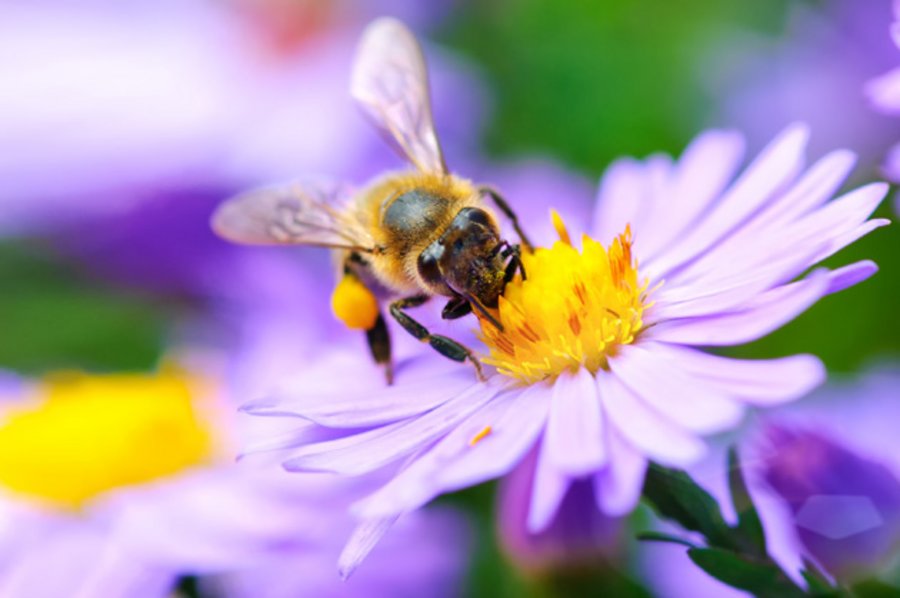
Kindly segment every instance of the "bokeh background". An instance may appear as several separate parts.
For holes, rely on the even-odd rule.
[[[386,168],[401,165],[353,107],[345,92],[355,41],[368,19],[381,14],[401,15],[423,39],[433,71],[437,126],[453,169],[506,185],[513,204],[518,195],[543,199],[570,188],[577,201],[589,201],[595,181],[612,160],[623,155],[678,154],[693,136],[708,127],[734,127],[747,134],[750,156],[792,120],[812,124],[812,159],[841,146],[859,153],[852,185],[879,179],[882,159],[900,136],[900,120],[874,112],[863,95],[863,83],[900,63],[887,31],[892,18],[890,0],[681,0],[604,0],[565,2],[542,0],[383,0],[158,0],[0,1],[0,368],[35,376],[62,369],[98,371],[151,370],[170,347],[186,343],[218,349],[242,345],[255,327],[289,322],[293,314],[328,308],[297,293],[281,294],[293,275],[331,276],[323,252],[233,248],[213,238],[206,225],[215,203],[243,188],[306,173],[329,173],[360,182]],[[816,352],[834,375],[848,375],[900,356],[900,230],[893,225],[862,240],[831,260],[836,265],[871,257],[882,271],[870,281],[822,302],[779,332],[734,353],[750,357]],[[486,485],[443,500],[465,508],[476,532],[466,593],[487,596],[552,593],[504,558],[494,536],[494,485]],[[592,580],[619,595],[649,595],[635,559],[617,564]],[[892,199],[875,216],[894,218]],[[278,254],[278,264],[268,264],[267,250]],[[648,516],[639,511],[634,526]]]

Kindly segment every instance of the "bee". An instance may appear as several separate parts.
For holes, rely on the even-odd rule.
[[[362,35],[351,74],[351,95],[395,148],[415,167],[412,171],[386,174],[355,193],[348,185],[319,179],[301,180],[279,187],[254,190],[224,201],[213,214],[212,227],[221,238],[247,244],[295,244],[333,248],[342,276],[332,297],[332,310],[348,327],[365,330],[373,359],[384,366],[389,385],[393,376],[389,334],[377,298],[391,299],[387,311],[405,330],[451,360],[472,362],[479,378],[483,378],[480,362],[467,347],[450,338],[432,333],[406,312],[436,296],[449,298],[442,312],[443,319],[456,319],[471,313],[501,328],[492,313],[507,283],[519,272],[525,275],[520,258],[521,247],[532,248],[508,202],[493,188],[478,185],[448,172],[432,119],[425,60],[415,36],[398,20],[383,17],[370,24]],[[487,197],[510,220],[521,242],[514,246],[501,238],[497,217],[486,204]]]

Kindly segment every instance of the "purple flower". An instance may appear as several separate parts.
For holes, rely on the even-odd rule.
[[[596,499],[592,485],[587,479],[574,482],[561,502],[559,509],[551,524],[540,533],[532,533],[527,527],[530,499],[534,490],[534,476],[537,451],[533,451],[512,472],[501,480],[496,511],[498,536],[503,551],[518,567],[531,574],[538,574],[563,570],[576,570],[581,567],[596,568],[598,564],[616,557],[622,545],[624,526],[622,519],[605,516],[596,507]]]
[[[860,90],[865,82],[896,63],[896,53],[886,35],[892,0],[824,0],[813,5],[806,3],[790,3],[783,34],[775,38],[765,37],[756,32],[725,36],[720,52],[713,54],[712,64],[705,69],[710,90],[715,90],[719,106],[713,120],[748,132],[752,147],[759,147],[786,124],[798,120],[809,123],[816,134],[811,150],[818,154],[835,147],[846,147],[857,153],[864,169],[873,168],[900,135],[900,123],[872,111]]]
[[[859,380],[833,384],[797,406],[774,413],[766,420],[748,456],[755,478],[756,493],[765,501],[767,526],[776,537],[785,538],[774,546],[782,561],[795,566],[803,555],[813,559],[832,575],[844,579],[875,571],[900,548],[900,453],[892,424],[900,414],[897,393],[899,378],[895,368],[870,371]]]
[[[806,558],[842,582],[874,574],[900,550],[900,454],[894,426],[900,414],[897,390],[900,379],[896,366],[872,370],[857,379],[831,383],[801,402],[771,410],[743,432],[741,443],[742,462],[750,489],[765,528],[768,550],[790,576],[803,583],[799,573]],[[729,590],[696,569],[680,546],[647,546],[642,567],[659,596],[682,596],[685,592],[699,596],[718,596]],[[730,518],[728,492],[722,466],[725,450],[721,450],[690,470],[691,475],[715,496]]]
[[[871,184],[829,201],[851,169],[855,157],[847,151],[832,152],[808,168],[803,163],[808,130],[795,125],[778,136],[743,172],[739,172],[744,140],[734,132],[710,131],[697,138],[677,162],[661,154],[642,161],[627,159],[614,164],[603,179],[594,216],[575,223],[590,232],[578,250],[560,221],[556,222],[561,241],[524,257],[528,278],[509,283],[496,313],[504,331],[482,322],[480,337],[487,345],[484,361],[495,366],[485,382],[476,382],[470,369],[429,354],[399,365],[396,386],[386,387],[371,366],[349,378],[347,366],[329,367],[325,358],[264,400],[252,402],[244,408],[252,414],[299,417],[331,438],[314,443],[290,437],[268,445],[292,448],[286,469],[357,475],[401,464],[403,468],[384,487],[357,504],[354,512],[363,519],[388,518],[416,509],[436,496],[507,474],[533,450],[538,450],[527,523],[531,533],[547,529],[573,482],[591,482],[599,509],[613,516],[629,512],[637,502],[648,459],[679,467],[697,461],[706,450],[702,436],[729,429],[739,421],[747,405],[769,406],[797,399],[821,382],[824,372],[820,362],[809,354],[755,362],[716,356],[696,348],[736,345],[758,339],[796,317],[824,296],[860,282],[875,272],[875,264],[865,261],[832,271],[818,269],[797,280],[809,268],[887,221],[867,219],[888,191],[885,184]],[[343,562],[352,566],[364,555],[365,548],[351,542]]]
[[[770,426],[767,430],[773,456],[763,466],[762,475],[779,497],[787,503],[792,513],[797,532],[803,545],[825,569],[841,579],[855,572],[870,570],[893,555],[900,546],[900,479],[884,464],[865,458],[826,436],[814,431]]]
[[[0,107],[0,236],[49,234],[61,252],[85,262],[94,272],[119,282],[194,299],[214,296],[227,286],[248,288],[230,276],[254,250],[232,246],[211,234],[208,217],[216,203],[246,187],[312,172],[361,180],[402,164],[357,110],[347,92],[355,38],[373,12],[390,12],[423,23],[443,15],[448,1],[419,6],[405,0],[386,0],[378,3],[212,2],[205,0],[137,1],[124,9],[108,2],[39,0],[35,3],[0,6],[0,56],[0,75],[7,83]],[[449,157],[472,154],[480,127],[483,100],[475,77],[464,64],[429,46],[436,121]]]
[[[865,91],[873,105],[880,111],[892,116],[900,115],[900,66],[868,82],[865,87]],[[888,155],[884,167],[885,172],[887,177],[895,181],[900,180],[900,146],[894,146]],[[900,2],[894,0],[893,5],[894,11],[894,21],[890,26],[890,34],[896,47],[900,47],[900,7]]]
[[[5,384],[0,418],[0,594],[12,596],[167,596],[178,575],[215,576],[232,595],[249,595],[247,584],[266,582],[255,589],[263,595],[368,595],[373,586],[383,595],[406,595],[426,587],[438,595],[453,594],[464,566],[465,523],[453,513],[439,511],[398,522],[399,534],[373,552],[374,570],[361,569],[359,579],[344,585],[334,564],[344,542],[357,524],[345,513],[349,502],[367,487],[365,481],[341,481],[316,475],[288,476],[274,468],[252,463],[234,464],[230,448],[238,431],[234,414],[216,389],[185,373],[166,369],[155,375],[122,374],[99,376],[65,373],[41,383]]]

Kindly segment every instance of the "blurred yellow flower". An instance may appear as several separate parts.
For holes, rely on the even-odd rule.
[[[97,496],[112,489],[149,482],[209,461],[213,451],[213,435],[197,413],[197,397],[202,396],[203,383],[177,371],[163,371],[156,374],[91,375],[79,373],[58,374],[48,378],[39,386],[37,401],[8,414],[0,425],[0,486],[15,493],[40,499],[59,507],[78,508]]]

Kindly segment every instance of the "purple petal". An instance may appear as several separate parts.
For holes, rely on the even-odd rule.
[[[540,445],[539,451],[534,465],[535,471],[526,526],[529,533],[537,533],[545,529],[552,521],[570,485],[570,478],[559,471],[551,464],[547,454],[546,439]]]
[[[863,260],[834,270],[831,274],[830,283],[827,293],[832,294],[844,290],[866,280],[878,271],[878,266],[873,262],[869,260]]]
[[[403,471],[381,489],[357,505],[356,510],[360,517],[382,517],[419,507],[438,494],[463,488],[503,475],[512,469],[532,447],[546,420],[549,404],[549,390],[544,384],[535,384],[523,390],[514,390],[497,396],[459,425],[425,454],[415,460]]]
[[[264,402],[255,402],[246,406],[241,410],[256,415],[295,415],[323,426],[334,428],[355,428],[380,425],[422,414],[454,398],[472,384],[472,373],[464,368],[456,368],[455,372],[442,374],[438,380],[433,376],[413,380],[403,379],[402,389],[394,386],[379,386],[339,393],[331,392],[306,392],[300,396],[286,397],[275,397]]]
[[[791,182],[803,166],[803,153],[808,137],[808,131],[804,126],[794,125],[783,132],[765,149],[715,205],[710,215],[701,221],[676,245],[667,249],[658,259],[645,262],[645,272],[653,279],[665,278],[667,274],[698,257],[725,237],[755,212],[761,209],[776,197],[778,192]]]
[[[646,168],[642,162],[626,157],[615,162],[609,167],[601,180],[590,235],[605,245],[612,241],[623,230],[628,222],[634,223],[645,198]]]
[[[610,458],[608,467],[593,477],[595,495],[599,509],[612,516],[624,515],[632,511],[640,498],[648,460],[613,427],[609,425],[607,429]]]
[[[108,520],[107,524],[115,528],[117,542],[132,553],[153,562],[179,571],[212,572],[236,567],[267,552],[273,543],[291,541],[297,530],[306,528],[311,518],[310,508],[288,499],[284,476],[271,476],[237,465],[224,465],[218,468],[202,470],[167,482],[116,493],[97,509],[97,516]],[[303,483],[298,477],[290,483]]]
[[[646,260],[651,260],[668,247],[682,234],[686,228],[702,216],[731,180],[739,167],[744,153],[744,138],[737,132],[712,130],[699,135],[684,151],[675,168],[670,187],[663,196],[655,203],[653,213],[648,216],[636,236],[636,242],[641,243],[641,256]]]
[[[886,183],[873,183],[854,190],[833,201],[791,229],[798,238],[809,239],[822,239],[830,241],[829,250],[820,256],[819,260],[826,258],[862,235],[860,234],[846,239],[856,229],[865,223],[887,194],[889,187]]]
[[[846,150],[836,150],[828,154],[813,164],[794,186],[755,219],[751,227],[756,230],[779,223],[789,222],[804,215],[826,203],[837,191],[850,174],[857,161],[856,153]]]
[[[249,435],[251,439],[243,446],[237,458],[242,459],[254,454],[298,448],[303,445],[333,439],[335,432],[323,429],[310,422],[303,422],[299,427],[295,425],[290,429],[277,431],[267,431],[259,434],[255,433]]]
[[[664,418],[648,407],[627,387],[614,374],[601,370],[596,374],[598,391],[606,413],[609,417],[610,429],[615,426],[630,443],[648,456],[663,463],[675,465],[685,465],[696,461],[705,452],[705,446],[701,440]]]
[[[867,221],[854,229],[845,232],[832,238],[830,247],[826,250],[818,254],[814,259],[818,262],[822,261],[876,229],[889,225],[891,220],[885,219],[874,219]]]
[[[58,596],[126,596],[138,598],[154,598],[168,594],[175,581],[175,573],[136,558],[134,554],[117,545],[109,531],[102,526],[80,521],[56,521],[36,537],[30,538],[18,537],[19,544],[12,554],[5,555],[0,577],[0,595],[14,597],[52,598]]]
[[[803,280],[776,288],[765,293],[748,303],[744,309],[718,315],[662,322],[647,331],[647,338],[679,344],[714,346],[737,345],[755,340],[782,326],[802,313],[827,293],[830,282],[829,272],[818,270]]]
[[[401,515],[391,517],[364,521],[356,527],[341,554],[338,561],[338,572],[341,578],[346,581],[352,574],[381,539],[394,524]]]
[[[789,401],[802,397],[822,383],[825,378],[825,370],[820,360],[813,355],[797,355],[778,359],[762,360],[746,360],[723,357],[684,347],[662,343],[648,342],[648,351],[661,355],[665,359],[678,364],[679,368],[701,380],[706,384],[742,401],[756,405],[771,405]]]
[[[656,297],[657,305],[652,307],[651,316],[652,320],[663,320],[711,315],[739,308],[742,304],[779,284],[790,280],[805,270],[816,261],[816,256],[821,250],[822,244],[805,251],[784,251],[783,242],[777,247],[770,247],[766,250],[733,255],[727,251],[715,262],[720,271],[706,275],[708,280],[696,280],[684,283],[675,283],[668,289],[664,287]]]
[[[896,115],[900,115],[900,68],[897,68],[881,76],[868,82],[865,88],[865,92],[869,97],[873,104],[886,114]]]
[[[472,386],[452,399],[420,417],[391,424],[342,438],[305,446],[294,453],[294,457],[284,462],[284,467],[290,471],[326,471],[348,475],[356,475],[372,471],[412,454],[446,433],[472,413],[490,401],[500,390],[497,386],[479,383]],[[401,393],[403,387],[395,387]]]
[[[830,228],[804,228],[794,221],[828,200],[847,175],[856,157],[851,152],[837,151],[820,160],[789,191],[721,243],[715,252],[709,252],[667,279],[669,288],[678,288],[681,281],[690,281],[695,284],[702,280],[715,285],[720,279],[735,278],[736,274],[747,275],[760,268],[770,268],[772,262],[798,262],[801,253],[810,255],[806,266],[816,263],[817,249],[826,245]],[[785,271],[786,278],[775,282],[787,281],[800,272]],[[759,243],[760,236],[765,236],[773,240],[761,247]]]
[[[535,443],[547,421],[550,399],[543,385],[533,385],[517,394],[510,409],[501,416],[484,416],[480,413],[474,414],[458,432],[457,436],[451,435],[434,449],[436,453],[453,452],[460,455],[442,468],[438,476],[442,485],[449,490],[467,487],[503,475],[512,469]],[[476,442],[476,436],[489,427],[491,432]],[[453,449],[455,443],[463,449],[461,453]]]
[[[680,367],[681,363],[669,355],[665,356],[643,347],[633,346],[623,346],[616,357],[609,360],[611,371],[639,397],[656,411],[677,425],[693,432],[706,433],[717,432],[731,427],[738,422],[743,412],[742,404],[730,400],[717,389],[703,383],[703,380],[689,375]]]
[[[542,455],[559,471],[575,477],[582,476],[600,469],[606,461],[606,449],[603,442],[603,418],[593,376],[584,368],[580,368],[574,375],[566,371],[558,377],[554,383],[549,418],[544,438]]]

